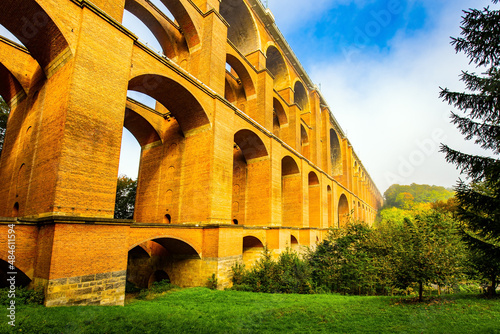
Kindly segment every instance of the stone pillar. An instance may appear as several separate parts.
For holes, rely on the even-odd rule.
[[[113,224],[109,221],[89,221],[70,219],[66,221],[56,220],[48,221],[41,227],[38,240],[38,250],[34,278],[35,285],[41,282],[45,287],[45,306],[74,305],[124,305],[128,247],[128,225]]]

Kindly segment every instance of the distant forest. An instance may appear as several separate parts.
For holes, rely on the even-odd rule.
[[[384,194],[385,200],[384,208],[389,208],[394,207],[402,209],[407,209],[409,204],[426,203],[433,203],[439,201],[446,201],[454,196],[455,192],[451,189],[449,189],[439,186],[413,184],[409,185],[404,185],[394,184],[389,187]]]

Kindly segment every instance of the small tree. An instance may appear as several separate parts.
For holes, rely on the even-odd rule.
[[[462,23],[462,37],[451,39],[456,51],[465,53],[472,63],[476,64],[484,73],[480,75],[464,71],[459,79],[466,84],[467,92],[453,92],[447,89],[442,89],[440,95],[448,103],[463,112],[464,116],[452,112],[452,120],[467,140],[474,139],[476,144],[496,155],[500,154],[500,11],[485,8],[481,10],[473,9],[465,12]],[[473,259],[479,269],[490,281],[489,294],[495,294],[500,268],[500,160],[495,158],[462,153],[443,144],[442,150],[446,155],[446,160],[454,164],[471,180],[470,184],[460,180],[456,188],[456,197],[458,201],[457,215],[462,221],[463,238],[468,244],[473,254]]]
[[[386,241],[389,245],[388,260],[393,271],[394,286],[405,289],[415,282],[419,285],[419,301],[423,300],[423,288],[425,284],[433,283],[441,285],[450,283],[459,278],[463,271],[462,266],[465,255],[462,242],[456,230],[455,222],[449,215],[433,211],[416,215],[414,220],[405,218],[403,224],[394,226],[390,233],[384,232],[387,236]]]
[[[117,181],[117,185],[115,203],[115,208],[114,219],[132,219],[133,217],[135,203],[137,183],[137,180],[133,180],[125,176],[119,176]]]
[[[377,288],[376,286],[378,270],[374,265],[373,258],[373,254],[371,251],[369,241],[372,231],[368,226],[358,223],[353,223],[348,225],[346,229],[338,230],[331,230],[329,234],[316,248],[308,254],[307,258],[312,268],[312,276],[314,284],[323,290],[343,293],[358,294],[373,293]]]

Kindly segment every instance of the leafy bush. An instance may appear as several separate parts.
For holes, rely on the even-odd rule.
[[[232,280],[234,285],[233,289],[237,290],[272,293],[299,293],[301,294],[313,292],[311,281],[311,271],[307,261],[303,260],[296,252],[288,248],[284,252],[279,255],[277,261],[273,260],[271,252],[266,247],[261,257],[250,270],[246,270],[243,264],[237,263],[232,267],[233,276]]]
[[[37,305],[42,305],[44,301],[44,293],[42,287],[38,287],[34,289],[30,289],[23,287],[17,287],[15,291],[15,299],[16,305],[26,305],[30,304]],[[12,299],[8,297],[10,292],[9,288],[0,289],[0,305],[9,305]]]
[[[207,286],[209,289],[216,290],[218,286],[218,280],[214,272],[212,275],[212,276],[209,277],[207,281]]]

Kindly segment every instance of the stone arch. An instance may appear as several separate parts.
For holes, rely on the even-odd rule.
[[[256,91],[255,90],[255,86],[251,77],[247,69],[241,62],[238,58],[231,54],[226,54],[226,63],[230,65],[233,70],[237,73],[237,76],[243,86],[245,92],[245,96],[248,97],[255,95]]]
[[[261,255],[264,250],[264,246],[261,240],[254,236],[245,236],[243,239],[243,247],[242,251],[243,263],[247,268],[253,266],[255,262],[259,259]]]
[[[127,281],[135,285],[140,288],[147,288],[155,281],[168,277],[171,283],[179,286],[186,287],[195,286],[201,282],[196,282],[195,276],[198,270],[201,259],[200,253],[191,245],[187,242],[178,238],[170,237],[158,237],[143,242],[131,248],[128,253],[127,268]]]
[[[192,18],[187,10],[184,5],[184,1],[176,0],[161,0],[161,1],[174,17],[176,21],[179,25],[182,32],[185,37],[186,42],[190,50],[191,50],[200,43],[200,36],[199,29]]]
[[[273,74],[274,78],[274,89],[278,91],[286,88],[290,86],[290,77],[288,72],[288,68],[284,57],[278,48],[271,44],[267,49],[266,54],[266,68]]]
[[[282,210],[282,226],[289,226],[302,227],[302,207],[303,203],[302,194],[302,180],[300,170],[296,161],[290,156],[286,156],[282,158],[281,167],[281,176]]]
[[[127,108],[125,111],[124,126],[127,130],[129,130],[139,143],[141,147],[152,143],[158,141],[162,141],[156,129],[143,117],[131,109]]]
[[[9,262],[8,262],[0,258],[0,288],[7,288],[10,286],[10,282],[6,280],[11,276],[8,272],[17,272],[14,283],[16,287],[26,287],[32,282],[31,278],[18,268],[11,269]]]
[[[246,4],[243,0],[222,0],[220,4],[220,13],[229,24],[228,33],[228,38],[244,56],[260,48],[259,35],[255,21],[251,13]]]
[[[298,252],[299,252],[300,248],[300,246],[297,238],[292,234],[291,233],[290,240],[290,247],[293,251]]]
[[[164,54],[171,59],[176,58],[175,41],[172,35],[168,33],[167,27],[160,22],[158,16],[149,4],[149,3],[143,0],[125,0],[125,10],[132,14],[144,24],[154,36],[161,47]]]
[[[235,133],[234,137],[234,141],[241,151],[246,161],[263,157],[267,156],[268,154],[267,148],[262,140],[257,134],[250,130],[246,129],[243,129]]]
[[[330,185],[328,185],[327,188],[327,225],[328,227],[332,227],[333,225],[333,196],[332,189]]]
[[[49,77],[59,68],[63,66],[72,56],[72,52],[66,39],[61,30],[52,19],[45,9],[35,0],[4,0],[0,2],[0,23],[14,35],[28,50],[44,71],[46,76]]]
[[[321,192],[320,183],[317,174],[312,171],[308,174],[308,178],[309,216],[309,227],[320,227],[320,223],[321,219],[320,220],[321,202]]]
[[[276,98],[273,98],[273,134],[279,137],[281,128],[285,126],[288,126],[288,117],[283,106],[280,101]]]
[[[263,160],[268,154],[265,145],[259,136],[250,130],[244,129],[235,133],[234,137],[233,154],[232,202],[233,203],[237,202],[238,206],[232,206],[232,219],[243,225],[248,224],[259,224],[259,219],[263,214],[264,208],[259,205],[260,199],[264,196],[263,192],[268,188],[268,174],[266,174],[266,169],[269,164],[267,159]]]
[[[347,226],[349,219],[350,212],[349,210],[349,206],[347,198],[345,194],[342,194],[339,199],[337,213],[338,211],[338,227],[340,228],[344,228]]]
[[[308,94],[306,89],[301,81],[297,80],[294,85],[294,102],[303,112],[309,110],[309,103]]]
[[[0,96],[2,96],[5,102],[10,106],[15,105],[20,102],[20,100],[27,96],[26,95],[25,91],[15,76],[0,62]]]
[[[145,74],[132,78],[129,82],[129,90],[137,91],[148,95],[156,100],[164,106],[178,122],[181,129],[184,134],[189,131],[210,124],[208,117],[201,105],[188,89],[172,79],[160,75],[152,74]]]
[[[309,159],[309,150],[310,152],[309,143],[309,139],[307,131],[303,124],[301,124],[300,140],[301,148],[301,152],[303,156],[307,159]]]
[[[330,152],[331,172],[332,176],[336,176],[342,174],[342,152],[339,139],[337,134],[335,130],[334,129],[330,129]]]

